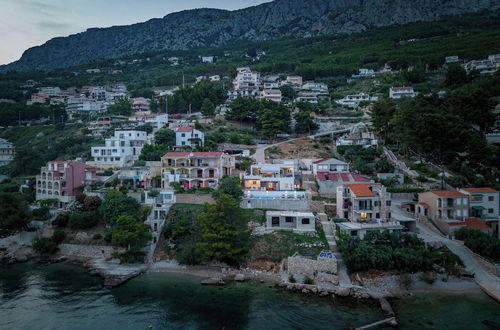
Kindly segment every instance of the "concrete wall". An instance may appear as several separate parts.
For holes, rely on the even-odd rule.
[[[213,198],[210,194],[177,194],[175,195],[176,199],[176,203],[193,204],[202,204],[200,205],[207,203],[211,204],[215,204],[215,200]]]
[[[242,208],[251,209],[259,208],[264,209],[284,210],[293,211],[308,211],[308,203],[307,199],[294,200],[292,199],[243,199],[240,204]],[[179,202],[179,197],[177,197],[177,202]]]

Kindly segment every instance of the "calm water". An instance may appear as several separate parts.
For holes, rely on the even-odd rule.
[[[199,279],[160,274],[145,275],[134,279],[116,289],[103,288],[102,279],[87,275],[82,268],[62,264],[48,265],[25,264],[0,268],[0,329],[145,329],[150,324],[156,329],[340,329],[367,324],[384,318],[377,304],[361,303],[346,301],[339,302],[329,298],[305,297],[269,288],[263,285],[248,283],[239,283],[223,287],[204,287],[199,284]],[[464,297],[420,297],[394,301],[394,306],[404,329],[488,329],[480,324],[483,319],[500,320],[500,306],[483,294]]]

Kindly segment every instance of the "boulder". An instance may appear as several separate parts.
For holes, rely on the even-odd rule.
[[[203,285],[208,285],[221,286],[226,285],[226,282],[221,278],[210,278],[208,279],[202,280],[201,283]]]
[[[344,297],[346,297],[350,295],[350,288],[346,288],[338,287],[340,288],[336,288],[334,292],[334,295]]]
[[[237,274],[234,276],[234,280],[238,282],[241,282],[246,281],[246,278],[244,274]]]

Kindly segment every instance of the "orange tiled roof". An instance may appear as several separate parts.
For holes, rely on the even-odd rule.
[[[440,190],[436,191],[429,191],[432,193],[438,196],[443,197],[467,197],[467,195],[455,190]]]
[[[195,129],[191,127],[180,127],[176,129],[176,132],[191,132]]]
[[[469,219],[465,220],[467,228],[473,230],[486,230],[491,231],[491,228],[484,223],[484,222],[478,219]]]
[[[359,183],[357,184],[349,184],[347,185],[353,194],[357,197],[372,197],[376,195],[368,188],[372,185],[376,185],[378,184],[370,183]]]
[[[461,189],[470,193],[496,193],[500,192],[492,188],[486,187],[484,188],[467,188]]]

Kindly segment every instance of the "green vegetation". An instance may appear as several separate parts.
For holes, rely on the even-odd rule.
[[[118,217],[112,231],[112,242],[114,246],[126,248],[126,251],[118,256],[122,262],[126,262],[143,261],[144,257],[144,253],[139,250],[146,245],[151,240],[152,236],[149,228],[146,224],[142,223],[132,216],[124,214]]]
[[[16,231],[20,230],[26,226],[29,222],[31,218],[31,215],[28,209],[27,203],[19,193],[0,192],[0,237],[8,236]]]
[[[128,116],[132,114],[133,112],[131,103],[127,97],[118,97],[115,99],[115,103],[108,108],[108,112],[109,114],[118,115]]]
[[[260,259],[278,262],[285,258],[291,256],[297,252],[303,255],[316,255],[323,250],[329,247],[318,233],[306,234],[302,234],[282,230],[271,233],[257,236],[253,238],[254,244],[251,253],[251,259],[256,260]]]
[[[499,239],[488,234],[477,230],[473,230],[462,228],[455,232],[455,237],[460,240],[464,241],[465,245],[473,251],[478,254],[495,262],[500,262],[500,239]]]
[[[113,190],[107,192],[104,200],[98,210],[101,217],[108,226],[112,226],[119,217],[124,215],[128,215],[138,219],[140,205],[135,199],[128,196],[119,192]]]
[[[354,272],[372,270],[395,270],[408,272],[427,271],[431,270],[434,263],[440,263],[450,269],[459,265],[459,260],[446,256],[440,258],[441,252],[434,253],[431,249],[427,248],[423,240],[412,234],[396,233],[391,233],[386,231],[381,233],[377,232],[368,232],[362,240],[348,236],[342,237],[338,245],[349,272]]]
[[[404,154],[408,154],[410,149],[416,152],[421,156],[432,160],[438,164],[443,164],[461,172],[466,180],[456,181],[463,184],[498,186],[497,179],[500,175],[495,159],[499,151],[497,147],[487,145],[483,136],[494,121],[493,109],[496,104],[492,99],[500,94],[500,73],[492,77],[475,79],[450,88],[444,98],[440,98],[436,95],[428,96],[419,96],[413,99],[402,101],[398,103],[388,99],[382,100],[374,104],[372,111],[373,124],[376,130],[383,136],[386,143],[392,144]],[[437,171],[427,173],[431,176],[437,176]],[[424,167],[420,170],[429,170]]]
[[[219,184],[219,188],[213,192],[213,193],[214,198],[217,198],[224,194],[226,194],[232,197],[237,200],[240,200],[243,196],[243,192],[240,185],[241,183],[239,178],[235,177],[225,177],[220,180]]]

